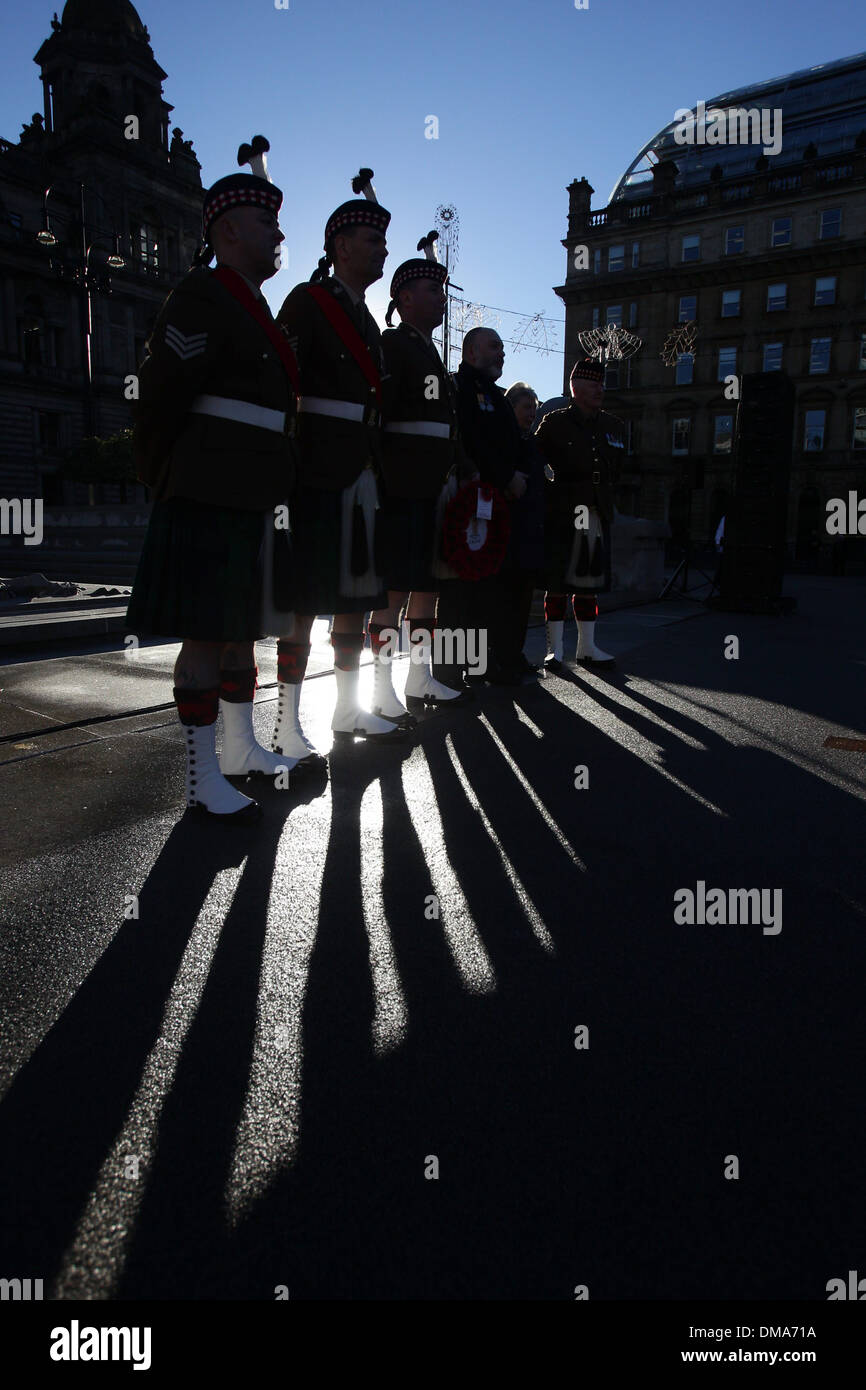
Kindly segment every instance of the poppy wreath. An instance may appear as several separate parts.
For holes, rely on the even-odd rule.
[[[445,510],[443,535],[443,554],[446,561],[457,573],[461,579],[479,580],[497,572],[505,555],[510,533],[510,519],[508,507],[501,493],[494,487],[473,481],[460,488]],[[485,522],[486,533],[478,546],[474,548],[469,545],[469,529],[476,516],[479,495],[493,504],[491,518]]]

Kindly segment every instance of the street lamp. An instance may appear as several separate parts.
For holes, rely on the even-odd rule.
[[[42,245],[50,248],[57,245],[57,238],[51,230],[47,212],[43,205],[43,225],[41,230],[37,234],[37,241]],[[45,195],[47,197],[50,188]]]
[[[86,190],[83,182],[79,182],[80,243],[77,256],[70,275],[80,290],[80,320],[84,374],[83,415],[85,439],[95,434],[92,357],[92,294],[94,290],[105,290],[110,293],[110,279],[95,273],[91,268],[90,257],[98,243],[89,239],[86,222]],[[48,249],[56,248],[60,243],[52,230],[48,210],[48,201],[53,185],[49,185],[43,193],[42,226],[36,237],[37,243]],[[125,263],[120,251],[120,236],[115,230],[113,236],[114,249],[106,258],[106,265],[113,270],[123,268]],[[67,268],[61,265],[58,273],[63,276]]]

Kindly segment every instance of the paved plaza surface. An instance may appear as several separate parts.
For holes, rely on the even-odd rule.
[[[866,1267],[863,1208],[866,916],[866,578],[799,577],[785,583],[798,605],[786,618],[713,612],[682,597],[604,616],[596,637],[619,658],[615,669],[483,690],[472,708],[433,715],[400,747],[341,746],[331,758],[328,784],[255,787],[265,813],[258,828],[209,827],[183,814],[183,738],[171,702],[172,645],[126,655],[121,638],[14,652],[0,674],[2,1104],[0,1108],[0,1275],[45,1279],[46,1296],[64,1299],[267,1299],[282,1285],[293,1299],[569,1299],[584,1285],[591,1299],[826,1299],[826,1281]],[[760,888],[781,908],[775,921],[676,922],[675,893]],[[301,710],[310,736],[327,751],[335,690],[322,623]],[[276,707],[275,644],[260,644],[256,731],[267,743]],[[541,659],[544,629],[533,629],[526,651]]]

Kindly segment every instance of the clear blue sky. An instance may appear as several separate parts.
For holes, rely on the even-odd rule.
[[[271,142],[270,171],[286,195],[281,220],[289,245],[289,266],[269,282],[268,297],[275,308],[294,283],[309,276],[319,256],[325,217],[350,193],[349,179],[363,163],[374,168],[378,197],[393,212],[385,279],[369,291],[370,306],[382,323],[391,272],[432,225],[436,204],[453,202],[460,214],[460,261],[453,277],[473,301],[562,319],[564,309],[550,288],[565,279],[566,184],[584,174],[596,190],[592,205],[599,208],[639,147],[682,108],[744,84],[852,54],[864,48],[851,0],[728,0],[723,4],[686,4],[679,0],[589,0],[588,10],[576,11],[572,0],[441,0],[433,6],[405,0],[289,0],[288,10],[268,0],[140,0],[137,11],[150,30],[154,55],[168,75],[164,90],[176,123],[193,139],[205,185],[235,168],[236,145],[261,131]],[[4,53],[0,64],[0,135],[16,140],[22,121],[43,104],[33,55],[49,33],[53,1],[1,2]],[[544,398],[561,391],[563,327],[559,324],[554,355],[509,349],[502,384],[528,379]],[[513,336],[520,320],[503,315],[497,326],[505,339]],[[439,139],[425,140],[425,116],[439,117]]]

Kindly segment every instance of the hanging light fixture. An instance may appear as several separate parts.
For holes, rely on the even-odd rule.
[[[39,244],[48,247],[53,247],[57,245],[57,238],[51,230],[47,212],[43,210],[42,226],[41,230],[36,234],[36,238]]]

